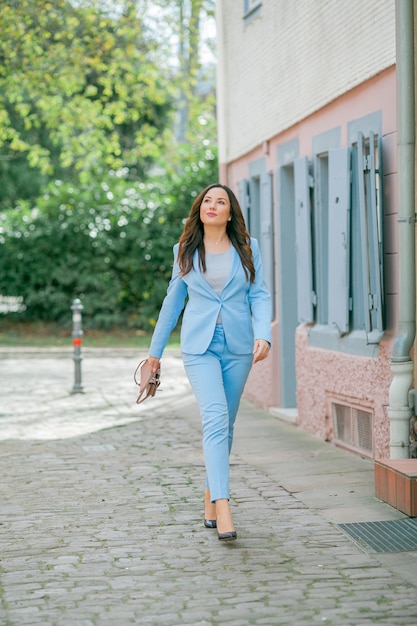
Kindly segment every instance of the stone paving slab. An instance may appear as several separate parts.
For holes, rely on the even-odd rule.
[[[137,624],[154,626],[330,624],[336,626],[386,625],[395,626],[417,624],[416,585],[409,575],[398,573],[398,559],[384,562],[380,555],[366,554],[345,536],[322,508],[304,502],[303,492],[293,493],[282,486],[290,478],[273,460],[274,436],[278,450],[293,437],[293,446],[302,454],[304,440],[316,452],[323,444],[244,401],[240,413],[231,468],[232,506],[239,540],[225,545],[219,542],[215,531],[202,527],[204,477],[199,416],[177,353],[169,353],[163,363],[163,390],[141,406],[136,406],[132,375],[138,356],[107,352],[87,356],[83,365],[85,394],[71,395],[71,364],[65,356],[43,355],[42,359],[8,353],[1,354],[0,369],[0,624],[7,626],[104,626]],[[346,454],[328,447],[333,462],[345,468]],[[369,467],[364,465],[364,477],[369,475]],[[351,461],[358,471],[363,466]]]

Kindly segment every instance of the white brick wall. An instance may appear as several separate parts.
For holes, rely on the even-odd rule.
[[[245,25],[243,17],[243,0],[217,0],[219,147],[221,163],[230,162],[266,140],[285,130],[341,95],[395,63],[395,0],[263,0],[260,15]]]

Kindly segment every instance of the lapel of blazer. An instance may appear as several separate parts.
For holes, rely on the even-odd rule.
[[[196,250],[193,257],[193,265],[195,272],[195,276],[201,286],[213,296],[218,298],[217,294],[205,278],[199,266],[198,251]]]
[[[232,259],[231,270],[229,276],[223,289],[223,290],[227,288],[227,287],[233,279],[239,269],[240,265],[241,264],[239,255],[233,245],[232,246]]]

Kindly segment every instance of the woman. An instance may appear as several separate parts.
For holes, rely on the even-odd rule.
[[[170,334],[177,322],[188,296],[181,327],[181,348],[185,370],[197,400],[202,418],[204,456],[207,476],[206,481],[204,526],[217,529],[219,541],[234,540],[237,536],[233,523],[229,502],[229,457],[233,439],[234,424],[240,401],[252,364],[267,358],[270,346],[271,308],[270,297],[263,280],[261,259],[257,241],[249,236],[239,204],[232,190],[226,186],[216,183],[202,190],[194,202],[178,244],[174,246],[174,264],[172,276],[152,338],[148,359],[152,369],[156,371]]]

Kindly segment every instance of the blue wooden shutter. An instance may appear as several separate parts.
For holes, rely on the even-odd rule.
[[[243,179],[238,182],[238,192],[239,202],[243,215],[245,221],[246,227],[249,231],[250,227],[249,222],[249,188],[247,179]]]
[[[375,136],[371,130],[369,140],[370,148],[367,162],[366,185],[369,231],[370,267],[371,271],[370,278],[370,284],[371,300],[370,302],[373,328],[382,332],[383,328],[383,254],[382,229],[383,218],[382,209],[382,199],[381,186],[379,186],[380,195],[377,195],[376,180],[377,174],[375,160]],[[380,141],[378,141],[379,165],[381,160],[381,148]],[[380,183],[382,178],[380,171]]]
[[[357,140],[357,178],[358,198],[359,212],[360,234],[360,242],[362,262],[361,270],[363,307],[364,315],[364,324],[366,332],[372,332],[369,310],[370,300],[370,291],[369,278],[370,270],[369,265],[368,242],[368,228],[365,193],[365,182],[364,171],[366,168],[366,161],[364,135],[358,131]]]
[[[376,185],[376,175],[374,157],[374,133],[370,133],[370,152],[366,153],[364,137],[362,133],[358,131],[357,142],[358,157],[357,161],[358,193],[360,220],[360,229],[362,264],[362,284],[365,322],[364,323],[366,332],[369,333],[373,330],[383,331],[382,290],[382,208],[377,204]]]
[[[350,220],[350,148],[340,148],[329,151],[329,240],[328,284],[329,288],[328,305],[328,323],[336,328],[341,336],[349,331],[349,284]]]
[[[313,305],[314,297],[312,275],[312,244],[311,221],[311,213],[309,183],[308,162],[307,157],[301,157],[294,161],[295,210],[296,250],[297,276],[297,299],[298,321],[308,323],[313,322],[314,318]]]
[[[270,174],[265,172],[261,174],[260,209],[260,245],[264,274],[264,279],[269,290],[273,295],[274,291],[274,265],[273,242],[272,200],[272,183]]]

